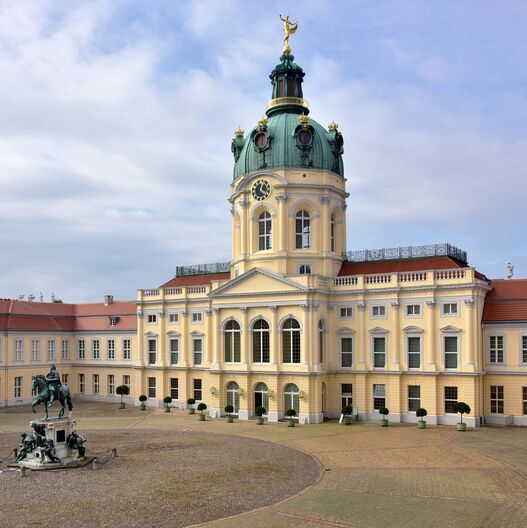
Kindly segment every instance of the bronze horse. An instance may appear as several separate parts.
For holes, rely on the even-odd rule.
[[[33,413],[36,413],[35,406],[41,403],[45,403],[45,419],[48,420],[48,406],[50,402],[51,396],[48,382],[45,376],[41,375],[32,376],[32,389],[36,391],[37,397],[32,403],[32,409]],[[63,383],[58,390],[57,393],[58,400],[62,406],[61,410],[59,411],[58,418],[62,418],[64,415],[66,402],[70,411],[73,409],[69,388]]]

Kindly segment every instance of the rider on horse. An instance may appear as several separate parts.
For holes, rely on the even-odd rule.
[[[49,404],[51,404],[54,400],[59,399],[59,392],[61,385],[61,381],[59,373],[54,364],[51,364],[49,373],[47,374],[46,379],[48,381],[49,387],[50,397]]]

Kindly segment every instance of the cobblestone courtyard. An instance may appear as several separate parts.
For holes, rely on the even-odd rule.
[[[85,436],[92,451],[101,452],[116,447],[120,456],[96,471],[88,469],[29,474],[24,480],[0,463],[0,526],[67,526],[74,518],[77,526],[183,526],[206,522],[206,527],[385,527],[522,527],[527,525],[527,430],[518,428],[485,428],[459,433],[452,427],[431,427],[423,431],[412,425],[392,425],[385,429],[374,423],[361,423],[346,427],[333,422],[287,429],[286,424],[267,424],[260,428],[252,421],[227,424],[222,420],[202,422],[182,411],[164,413],[156,409],[142,412],[132,406],[122,411],[107,403],[80,403],[74,412],[79,432]],[[6,456],[33,417],[28,407],[0,409],[0,459]],[[56,501],[57,512],[45,505],[47,496]],[[29,498],[32,509],[18,496],[23,487],[23,498]]]

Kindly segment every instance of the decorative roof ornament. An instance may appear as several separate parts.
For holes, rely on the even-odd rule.
[[[328,130],[331,131],[335,131],[337,130],[339,125],[333,120],[332,121],[328,126]]]
[[[242,127],[239,127],[235,130],[234,135],[235,133],[235,137],[242,138],[244,137],[244,133],[245,133],[243,129],[240,128]]]
[[[307,129],[309,120],[308,116],[304,114],[302,114],[298,117],[298,121],[300,122],[304,129]]]
[[[507,265],[507,279],[512,279],[514,274],[514,266],[510,261]]]
[[[284,46],[283,49],[283,54],[288,55],[291,53],[291,49],[289,45],[289,37],[297,31],[298,27],[298,22],[290,22],[289,15],[286,15],[284,19],[280,14],[280,19],[284,22],[284,26],[283,30],[285,34],[283,41]]]
[[[266,117],[262,117],[258,122],[258,129],[259,131],[263,131],[267,128],[268,120]]]

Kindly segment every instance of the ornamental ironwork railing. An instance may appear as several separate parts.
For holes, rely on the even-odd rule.
[[[454,258],[466,264],[467,262],[467,252],[456,247],[448,243],[439,244],[412,246],[393,248],[385,248],[369,250],[355,251],[351,251],[344,254],[347,260],[353,262],[360,262],[386,260],[392,260],[413,258],[428,257],[446,256]]]
[[[230,272],[230,262],[222,262],[220,263],[200,264],[196,265],[176,266],[176,276],[201,275],[206,274],[221,273]]]

